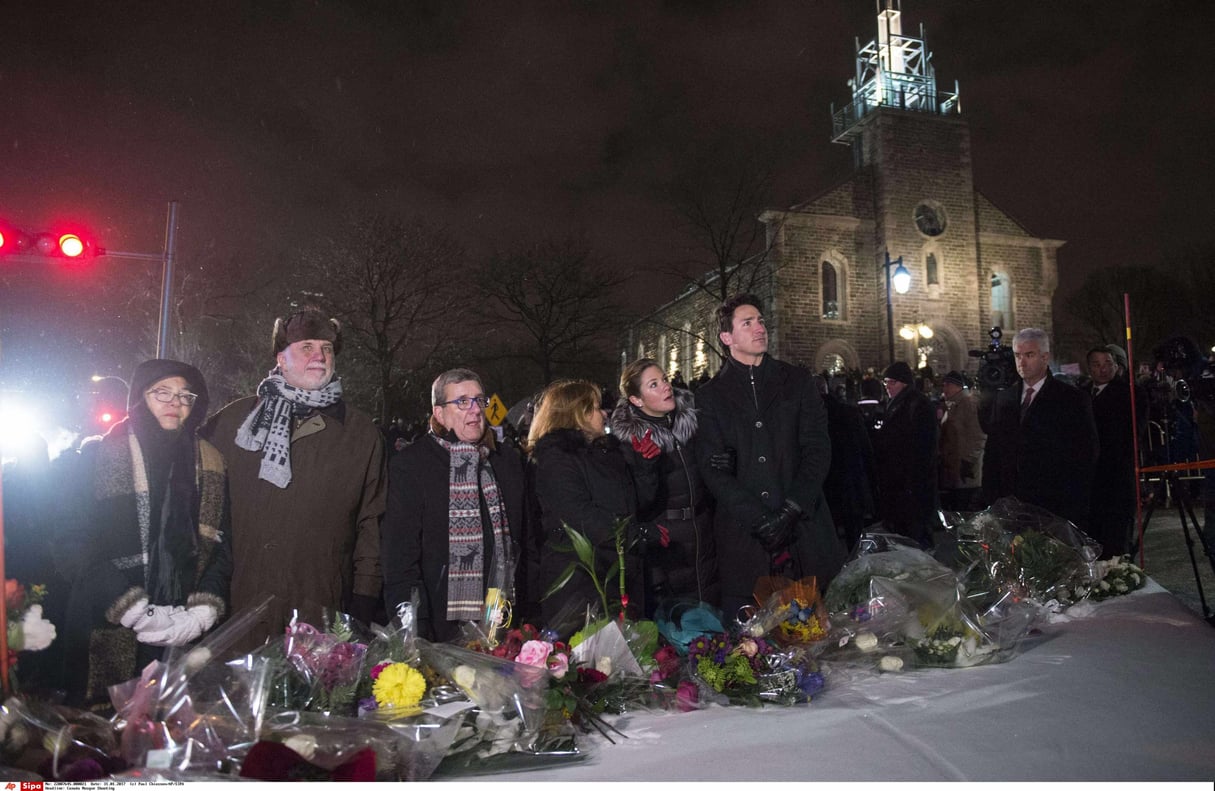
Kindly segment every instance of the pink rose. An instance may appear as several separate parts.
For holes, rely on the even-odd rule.
[[[739,649],[743,655],[749,658],[756,656],[759,650],[757,644],[754,640],[748,639],[740,642]]]
[[[547,668],[547,659],[552,650],[552,646],[547,642],[536,640],[524,642],[515,660],[516,662],[542,668]]]
[[[689,680],[681,681],[678,686],[676,694],[676,705],[679,710],[683,712],[693,711],[699,708],[698,695],[698,688],[695,682]]]
[[[551,655],[548,660],[548,668],[555,678],[560,679],[567,673],[569,666],[569,660],[567,654],[557,653]]]

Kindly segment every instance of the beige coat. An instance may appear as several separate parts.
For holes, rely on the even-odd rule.
[[[962,390],[951,399],[947,398],[941,403],[946,407],[941,419],[939,441],[939,484],[941,489],[976,488],[982,485],[982,464],[986,437],[979,424],[977,413],[977,403],[969,391]],[[969,475],[963,474],[963,461],[969,461]]]

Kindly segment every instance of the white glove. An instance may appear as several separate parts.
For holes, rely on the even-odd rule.
[[[164,629],[170,625],[173,612],[182,610],[183,608],[164,605],[149,605],[148,599],[143,598],[130,607],[120,618],[121,625],[139,632]]]
[[[171,615],[171,624],[164,629],[137,631],[137,640],[143,643],[160,646],[181,646],[196,640],[216,622],[218,615],[216,608],[210,605],[196,605],[188,609],[178,608]]]

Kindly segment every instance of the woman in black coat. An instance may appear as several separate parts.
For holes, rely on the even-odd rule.
[[[620,381],[621,400],[611,415],[612,434],[620,438],[630,470],[644,467],[647,453],[657,454],[657,493],[651,506],[638,515],[641,520],[655,520],[668,530],[668,546],[654,545],[646,552],[647,608],[650,616],[664,598],[682,597],[719,605],[720,593],[712,528],[713,513],[711,497],[699,474],[694,447],[697,419],[692,392],[672,387],[655,359],[643,358],[626,365]],[[634,450],[650,441],[656,446],[651,450]]]
[[[562,628],[552,620],[568,603],[581,610],[587,603],[599,605],[600,597],[589,576],[582,570],[575,571],[560,591],[546,598],[542,598],[576,556],[565,549],[571,543],[562,525],[580,532],[593,546],[596,574],[607,590],[608,606],[614,608],[620,592],[617,575],[607,580],[607,572],[618,559],[614,529],[619,519],[627,522],[625,544],[635,550],[625,553],[627,610],[634,615],[644,612],[644,588],[638,542],[658,535],[654,525],[637,525],[638,491],[626,462],[618,439],[605,433],[605,413],[600,409],[601,393],[596,385],[583,381],[559,381],[549,386],[542,395],[529,434],[532,492],[535,515],[529,549],[535,556],[529,588],[539,600],[540,616],[547,627]],[[652,492],[652,483],[646,483],[643,490]]]
[[[165,646],[181,646],[198,639],[225,617],[233,568],[225,464],[218,450],[195,434],[208,409],[207,389],[200,371],[182,362],[159,359],[140,364],[132,376],[127,417],[102,437],[87,441],[69,463],[69,488],[61,502],[55,531],[62,571],[72,583],[63,631],[68,701],[76,705],[106,704],[108,687],[136,676],[145,665],[163,654]]]

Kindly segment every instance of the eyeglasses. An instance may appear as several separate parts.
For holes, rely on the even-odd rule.
[[[484,410],[489,405],[489,398],[485,395],[474,397],[462,396],[456,399],[449,401],[440,403],[439,406],[443,406],[453,404],[461,411],[466,411],[470,409],[473,403],[476,403],[480,409]]]
[[[160,403],[171,403],[176,399],[183,405],[189,407],[193,405],[198,397],[197,395],[186,391],[175,393],[165,389],[155,389],[146,393]]]

